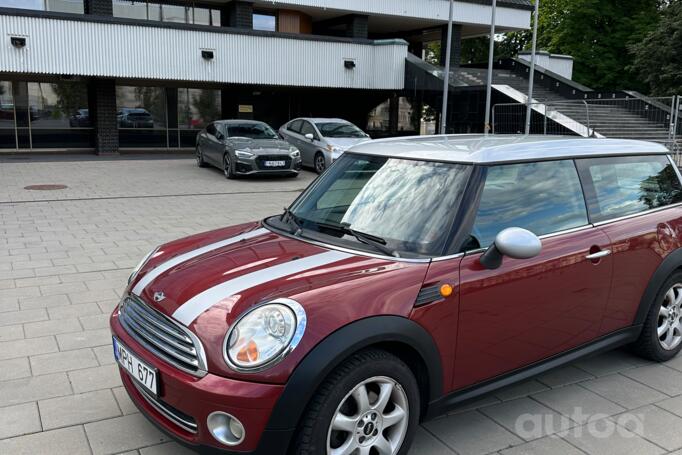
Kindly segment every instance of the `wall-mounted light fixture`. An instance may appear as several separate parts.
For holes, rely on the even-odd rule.
[[[355,68],[356,66],[356,64],[354,60],[347,59],[345,60],[344,61],[344,67],[347,69],[351,70]]]
[[[11,36],[10,39],[12,46],[19,49],[24,48],[26,45],[26,38],[24,37]]]
[[[202,58],[206,60],[213,60],[214,58],[214,52],[211,50],[202,50],[201,53]]]

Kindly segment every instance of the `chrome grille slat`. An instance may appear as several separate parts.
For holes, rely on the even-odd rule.
[[[125,315],[124,317],[127,323],[136,333],[144,338],[147,342],[152,344],[157,348],[161,350],[165,353],[173,357],[177,360],[192,366],[198,367],[198,362],[196,359],[192,360],[192,356],[186,356],[176,350],[171,346],[167,345],[160,341],[142,327],[134,320]]]
[[[196,358],[196,352],[191,343],[188,348],[187,344],[183,344],[169,337],[167,333],[161,332],[154,327],[147,323],[146,320],[136,319],[135,323],[154,335],[167,344],[173,347],[178,350],[190,355]]]
[[[180,411],[174,408],[151,395],[145,390],[132,381],[134,386],[146,401],[160,413],[178,426],[191,433],[198,433],[198,427],[194,419],[184,414],[180,416]]]
[[[196,376],[203,377],[206,373],[206,363],[203,348],[200,342],[193,333],[175,321],[151,307],[135,296],[129,295],[124,298],[119,310],[119,320],[127,333],[148,350],[163,360],[181,370]]]

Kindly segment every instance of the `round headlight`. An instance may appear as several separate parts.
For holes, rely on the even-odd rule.
[[[306,324],[306,317],[304,309],[295,301],[288,299],[279,299],[272,302],[253,308],[240,317],[228,332],[225,341],[225,359],[229,366],[238,371],[259,371],[273,365],[281,360],[296,347],[302,337]]]

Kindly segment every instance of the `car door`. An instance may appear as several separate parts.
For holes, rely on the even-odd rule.
[[[216,166],[222,166],[222,148],[220,143],[217,137],[218,131],[216,123],[212,123],[206,127],[205,144],[205,155],[207,158],[207,160]]]
[[[653,155],[586,159],[576,160],[586,194],[592,222],[610,238],[612,245],[614,268],[612,294],[607,304],[601,333],[606,334],[632,325],[635,321],[640,302],[652,276],[665,257],[680,246],[679,233],[682,229],[682,208],[678,205],[682,200],[682,185],[674,164],[666,155]],[[662,329],[661,337],[670,336],[671,332]]]
[[[611,256],[600,257],[610,249],[609,237],[589,223],[586,205],[575,164],[572,160],[553,161],[490,166],[486,170],[487,174],[466,253],[460,265],[459,310],[459,326],[454,377],[454,388],[471,385],[533,363],[593,340],[598,335],[605,306],[610,294],[613,263]],[[536,258],[522,260],[506,258],[498,269],[490,270],[481,265],[482,248],[491,245],[497,233],[509,227],[526,228],[541,237],[543,250]]]
[[[308,120],[303,120],[301,126],[299,135],[300,139],[300,146],[297,147],[306,158],[306,165],[310,166],[314,166],[314,156],[320,149],[319,140],[320,138],[312,124]],[[305,137],[306,134],[313,134],[313,139],[311,140]]]
[[[283,134],[287,142],[300,150],[302,157],[303,165],[308,165],[305,152],[302,148],[302,136],[300,135],[300,131],[302,123],[302,119],[296,119],[288,123],[283,129]]]

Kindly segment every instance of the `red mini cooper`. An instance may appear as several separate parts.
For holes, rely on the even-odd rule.
[[[406,454],[418,423],[445,412],[454,405],[584,356],[627,344],[647,358],[662,362],[674,357],[682,348],[682,188],[679,171],[663,146],[639,141],[534,137],[439,136],[377,141],[356,146],[342,156],[281,214],[256,222],[204,233],[162,245],[149,254],[131,276],[123,299],[111,318],[114,348],[125,388],[142,412],[164,431],[197,450],[247,454],[367,455]]]

